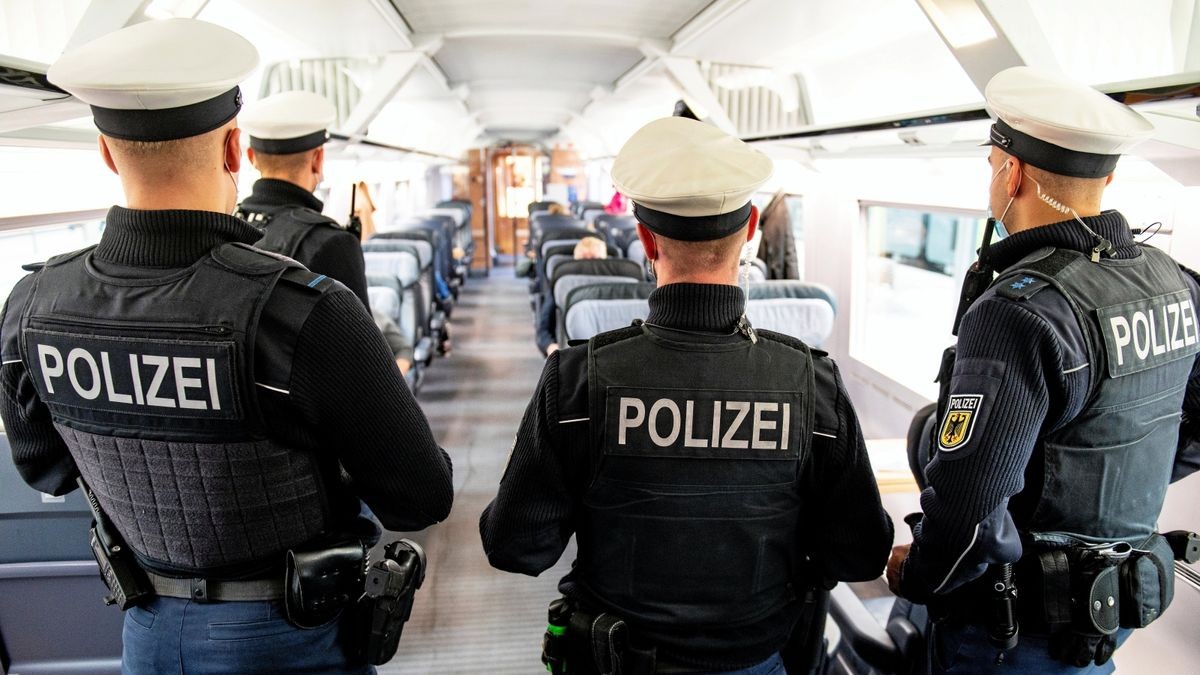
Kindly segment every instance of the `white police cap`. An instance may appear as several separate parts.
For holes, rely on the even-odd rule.
[[[47,71],[48,80],[91,106],[97,127],[107,136],[138,141],[161,141],[192,137],[220,127],[236,116],[243,100],[238,85],[258,65],[258,53],[252,44],[235,32],[205,21],[181,18],[145,22],[114,31],[63,54]]]
[[[270,96],[258,102],[241,116],[239,124],[250,136],[250,146],[258,152],[273,154],[291,154],[305,151],[321,146],[328,138],[327,128],[336,120],[336,109],[325,97],[307,91],[289,91]]]
[[[1002,70],[991,79],[985,89],[987,106],[997,119],[991,130],[988,144],[998,147],[1021,160],[1056,174],[1085,178],[1105,177],[1114,170],[1119,156],[1150,135],[1154,128],[1145,118],[1127,106],[1092,88],[1056,74],[1025,66]]]
[[[773,161],[764,154],[709,124],[681,117],[670,117],[653,121],[639,129],[623,146],[615,159],[611,174],[614,186],[634,202],[634,215],[649,229],[668,238],[687,241],[713,240],[730,235],[740,229],[749,217],[751,209],[750,197],[773,173]]]

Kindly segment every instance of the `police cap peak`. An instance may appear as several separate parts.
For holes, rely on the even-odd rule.
[[[96,124],[103,134],[117,138],[145,141],[163,141],[195,136],[218,128],[236,116],[243,100],[238,86],[258,65],[258,52],[250,42],[231,30],[200,20],[179,18],[144,22],[112,32],[63,54],[47,71],[48,80],[91,106]]]
[[[1153,126],[1137,112],[1094,89],[1058,74],[1026,66],[1018,66],[998,72],[984,89],[987,106],[997,119],[991,130],[988,143],[1028,163],[1056,174],[1085,178],[1098,178],[1112,173],[1119,156],[1152,134]]]
[[[323,96],[308,91],[288,91],[264,98],[240,116],[239,125],[250,135],[250,146],[258,152],[273,154],[291,154],[305,151],[321,146],[328,138],[328,127],[336,120],[336,110],[333,104]]]
[[[727,236],[739,230],[750,216],[750,198],[773,174],[773,160],[740,140],[706,123],[682,117],[670,117],[652,121],[636,132],[619,151],[611,172],[615,187],[634,202],[634,212],[640,222],[656,233],[669,238],[687,241],[713,240]]]

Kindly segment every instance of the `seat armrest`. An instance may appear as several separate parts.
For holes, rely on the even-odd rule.
[[[830,614],[841,632],[843,639],[857,656],[873,668],[885,672],[895,672],[903,669],[903,654],[885,628],[878,623],[863,603],[846,584],[838,584],[831,592]]]

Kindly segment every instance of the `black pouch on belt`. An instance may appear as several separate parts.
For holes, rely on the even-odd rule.
[[[1124,628],[1144,628],[1159,617],[1172,601],[1174,592],[1174,556],[1171,546],[1163,536],[1155,533],[1133,550],[1130,556],[1120,567],[1120,625]]]
[[[286,617],[291,624],[302,629],[314,628],[329,622],[362,594],[366,549],[360,541],[352,541],[313,551],[288,551],[286,562],[285,595],[284,603]]]

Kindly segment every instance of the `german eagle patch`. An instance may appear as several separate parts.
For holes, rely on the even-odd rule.
[[[940,427],[938,439],[940,450],[944,452],[952,452],[964,446],[969,440],[980,411],[981,404],[983,399],[983,395],[951,395],[944,419]]]

